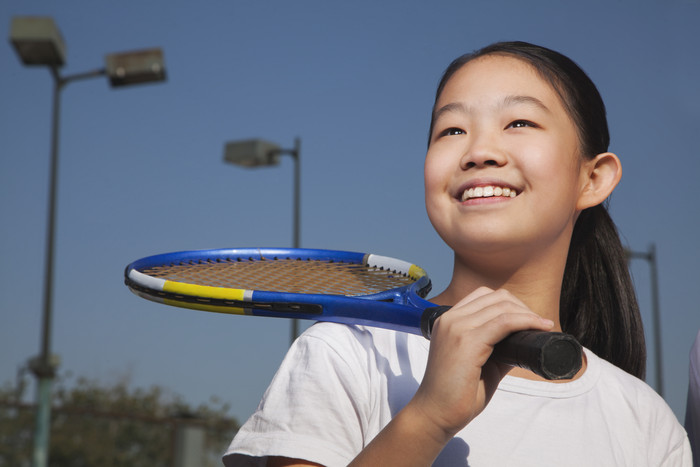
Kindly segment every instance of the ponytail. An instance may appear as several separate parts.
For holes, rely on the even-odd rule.
[[[641,379],[645,378],[646,352],[642,323],[632,281],[628,270],[625,252],[620,241],[617,230],[605,207],[598,205],[581,212],[574,228],[563,280],[560,304],[561,329],[577,338],[581,344],[625,371]]]

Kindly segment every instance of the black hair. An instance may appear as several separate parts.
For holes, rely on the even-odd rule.
[[[562,329],[577,338],[580,343],[611,363],[641,379],[645,377],[646,349],[642,322],[632,280],[627,265],[627,259],[616,227],[609,214],[605,203],[583,210],[575,223],[563,278],[560,302],[560,318]],[[522,60],[530,65],[547,81],[558,94],[564,107],[577,129],[581,156],[590,159],[608,150],[610,139],[604,103],[594,83],[578,65],[566,56],[550,49],[524,42],[498,42],[472,53],[463,55],[454,60],[444,72],[436,92],[435,104],[452,75],[470,61],[488,55],[506,55]],[[431,119],[429,138],[433,130],[433,119]]]

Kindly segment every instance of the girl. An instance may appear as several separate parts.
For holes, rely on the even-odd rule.
[[[431,340],[386,330],[331,324],[315,324],[293,345],[258,408],[233,441],[223,461],[228,466],[257,461],[264,465],[473,465],[582,465],[691,465],[687,435],[663,400],[640,379],[644,376],[645,355],[642,326],[619,238],[603,204],[622,176],[619,159],[607,150],[609,139],[604,105],[596,88],[581,69],[561,53],[519,42],[495,44],[455,60],[447,69],[439,85],[434,103],[425,168],[425,197],[429,218],[440,236],[454,251],[453,276],[448,288],[430,301],[454,307],[436,321]],[[585,348],[582,370],[570,380],[550,383],[523,369],[507,367],[489,359],[493,346],[511,332],[525,329],[562,330],[575,335]]]

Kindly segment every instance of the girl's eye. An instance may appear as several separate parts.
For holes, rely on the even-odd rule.
[[[449,136],[466,134],[467,133],[463,130],[459,128],[452,127],[452,128],[445,129],[445,130],[441,132],[441,136]]]
[[[536,127],[538,126],[534,123],[526,120],[515,120],[508,125],[507,128],[521,128],[532,127]]]

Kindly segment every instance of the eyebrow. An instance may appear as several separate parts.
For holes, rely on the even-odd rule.
[[[548,113],[551,113],[550,109],[540,100],[534,97],[530,96],[524,96],[516,95],[514,96],[507,96],[502,103],[500,107],[502,108],[514,105],[520,104],[533,105]]]
[[[532,105],[548,113],[551,113],[550,109],[540,100],[532,96],[520,95],[508,95],[496,107],[499,109],[503,109],[512,106],[523,104],[528,105]],[[435,121],[443,114],[453,112],[467,114],[472,113],[472,108],[469,106],[461,102],[452,102],[434,111],[433,114],[432,120]]]

